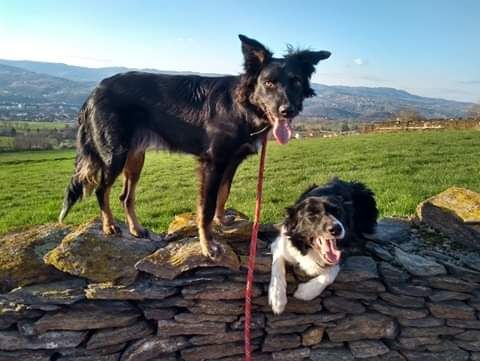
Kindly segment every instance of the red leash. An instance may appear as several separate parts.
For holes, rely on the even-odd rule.
[[[251,352],[252,354],[251,339],[251,302],[255,263],[256,257],[256,248],[258,232],[260,224],[260,218],[263,186],[265,161],[268,133],[264,135],[262,142],[262,148],[260,157],[258,178],[255,211],[254,219],[251,236],[248,263],[248,269],[245,292],[245,311],[244,333],[245,355],[245,361],[251,361],[252,359]]]

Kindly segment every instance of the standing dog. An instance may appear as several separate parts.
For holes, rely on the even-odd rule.
[[[293,297],[304,300],[311,300],[320,295],[326,287],[334,281],[340,269],[339,264],[343,248],[351,242],[360,241],[363,234],[370,234],[374,232],[378,213],[373,192],[360,182],[346,182],[335,179],[323,187],[313,186],[303,193],[293,207],[287,209],[287,216],[283,224],[281,233],[271,246],[273,258],[271,278],[269,289],[269,302],[275,315],[282,313],[287,303],[285,267],[285,263],[296,264],[308,275],[314,278],[305,283],[300,283]]]
[[[211,221],[225,222],[224,207],[228,197],[232,180],[238,165],[249,155],[255,153],[262,133],[271,129],[276,140],[282,144],[287,143],[291,135],[290,121],[302,110],[303,99],[314,95],[309,82],[315,66],[320,60],[328,58],[331,54],[326,51],[295,51],[290,49],[283,58],[274,58],[272,53],[257,41],[240,35],[244,60],[244,73],[239,76],[210,77],[155,74],[140,72],[130,72],[105,79],[99,84],[86,101],[80,111],[75,172],[66,190],[64,202],[59,218],[61,223],[74,203],[94,189],[101,210],[102,226],[105,234],[118,233],[119,229],[114,222],[109,203],[109,192],[116,178],[123,172],[124,178],[123,189],[120,198],[125,210],[126,218],[131,234],[138,237],[145,237],[149,233],[139,224],[135,211],[135,190],[143,166],[146,149],[151,146],[192,154],[198,157],[199,163],[200,186],[197,212],[200,242],[203,254],[215,259],[221,255],[221,246],[212,238]]]

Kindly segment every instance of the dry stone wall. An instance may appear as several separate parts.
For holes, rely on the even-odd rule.
[[[217,230],[217,237],[228,241],[225,246],[227,257],[219,264],[214,264],[200,256],[193,218],[188,215],[177,219],[167,240],[134,240],[127,236],[103,238],[98,223],[93,222],[73,230],[53,224],[0,238],[0,254],[4,261],[0,267],[0,360],[66,361],[243,360],[243,299],[250,223],[239,214],[233,226]],[[259,247],[254,287],[252,332],[254,360],[298,360],[339,361],[362,360],[457,361],[480,360],[480,259],[477,253],[454,247],[430,230],[424,231],[403,220],[381,221],[376,238],[348,256],[336,281],[318,298],[309,302],[297,301],[291,295],[304,276],[294,269],[288,269],[289,302],[283,315],[272,315],[267,299],[270,265],[267,240],[273,233],[273,227],[264,226]],[[32,276],[36,271],[39,275],[38,282]]]

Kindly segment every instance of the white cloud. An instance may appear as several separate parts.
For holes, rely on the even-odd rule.
[[[361,58],[357,58],[353,60],[354,63],[358,65],[365,65],[366,63],[367,62],[363,59]]]

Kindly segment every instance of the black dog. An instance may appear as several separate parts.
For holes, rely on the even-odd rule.
[[[192,154],[199,158],[200,188],[198,200],[198,213],[199,235],[203,253],[213,258],[218,257],[222,251],[211,235],[211,224],[215,216],[217,221],[224,222],[224,206],[229,194],[231,182],[238,165],[249,155],[257,152],[257,146],[262,133],[272,128],[274,136],[279,143],[287,143],[291,134],[290,122],[302,109],[303,99],[315,95],[309,83],[315,65],[321,60],[329,57],[330,53],[326,51],[295,51],[291,49],[284,58],[273,58],[272,53],[257,41],[240,35],[245,72],[239,76],[209,77],[164,75],[139,72],[129,72],[104,79],[88,98],[80,111],[75,172],[66,191],[63,208],[59,218],[61,222],[75,202],[94,189],[101,209],[103,231],[107,234],[118,233],[109,204],[109,192],[116,178],[123,170],[124,184],[120,199],[123,203],[130,231],[134,236],[143,237],[148,234],[138,222],[134,209],[135,189],[141,173],[146,148],[154,146]]]
[[[287,209],[287,216],[283,224],[282,232],[271,245],[273,259],[271,279],[269,290],[269,302],[275,314],[282,313],[287,302],[285,271],[285,263],[297,264],[304,272],[313,277],[310,281],[300,284],[294,295],[297,299],[310,300],[318,296],[330,284],[334,281],[340,269],[339,263],[343,249],[348,246],[350,242],[362,241],[362,235],[374,233],[378,212],[373,192],[362,183],[342,181],[335,179],[321,187],[314,185],[303,193],[293,207]]]

